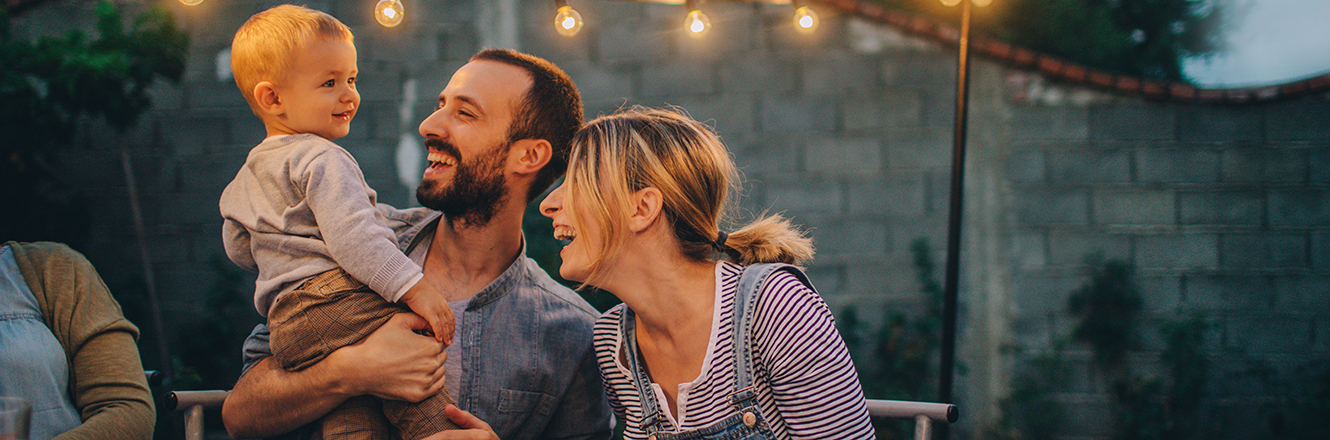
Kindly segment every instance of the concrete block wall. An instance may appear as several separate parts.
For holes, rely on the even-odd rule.
[[[1088,105],[1053,105],[1012,102],[1008,165],[1013,202],[1014,272],[1011,333],[1014,344],[1037,351],[1048,349],[1056,337],[1067,337],[1066,301],[1071,292],[1087,283],[1082,257],[1096,253],[1133,264],[1147,320],[1200,318],[1207,327],[1204,349],[1211,367],[1203,418],[1230,438],[1278,436],[1289,408],[1278,403],[1307,398],[1307,375],[1327,359],[1322,328],[1330,314],[1322,304],[1330,297],[1330,273],[1315,263],[1324,259],[1316,243],[1330,225],[1325,213],[1326,183],[1318,177],[1329,144],[1322,129],[1330,119],[1326,98],[1320,95],[1295,101],[1234,107],[1204,107],[1144,102],[1119,97],[1102,99]],[[1111,414],[1107,407],[1088,405],[1072,411],[1080,422],[1067,425],[1063,434],[1069,438],[1101,438],[1109,433]],[[1163,344],[1152,325],[1143,327],[1134,356],[1143,375],[1166,375],[1159,363]],[[1107,389],[1067,390],[1057,397],[1068,404],[1110,401]],[[1267,385],[1254,385],[1251,370],[1257,364],[1270,367]],[[1072,356],[1084,357],[1085,347],[1075,347]],[[1072,369],[1092,368],[1083,361]]]
[[[1217,371],[1234,372],[1244,367],[1227,355],[1239,350],[1275,366],[1280,377],[1290,377],[1309,360],[1326,359],[1330,270],[1330,174],[1322,165],[1330,161],[1330,104],[1321,98],[1227,108],[1171,105],[1077,91],[1068,95],[1096,98],[1038,101],[1008,93],[1009,75],[1030,75],[977,60],[973,69],[963,253],[961,360],[969,372],[957,378],[957,394],[967,414],[954,432],[975,438],[995,419],[1011,365],[1001,348],[1045,349],[1070,331],[1065,298],[1084,283],[1082,259],[1092,252],[1133,263],[1150,316],[1200,315],[1209,326],[1206,345]],[[916,238],[928,239],[940,266],[946,237],[955,61],[953,49],[903,36],[891,29],[826,12],[817,35],[796,35],[789,23],[789,6],[730,2],[704,3],[715,27],[699,41],[683,35],[680,5],[594,0],[575,2],[587,25],[572,39],[552,30],[553,1],[515,0],[518,49],[550,59],[565,69],[580,86],[589,118],[629,105],[678,105],[719,132],[746,177],[741,206],[746,213],[779,212],[811,230],[819,251],[808,271],[834,312],[854,306],[871,325],[886,311],[917,313],[924,308],[907,247]],[[209,261],[222,257],[216,199],[264,132],[228,78],[217,75],[235,29],[250,15],[279,1],[231,0],[169,6],[192,37],[188,71],[182,83],[156,86],[153,111],[127,135],[169,340],[184,325],[206,316],[205,293],[218,276]],[[306,4],[330,12],[353,28],[360,56],[362,108],[343,144],[355,155],[382,202],[409,207],[420,160],[416,129],[453,71],[478,49],[494,44],[493,1],[415,0],[407,2],[407,21],[389,30],[371,21],[371,1],[328,0]],[[109,131],[89,121],[74,148],[60,153],[62,165],[90,204],[92,233],[83,250],[113,286],[132,285],[142,277],[117,145]],[[1077,384],[1059,396],[1073,411],[1064,433],[1067,438],[1101,438],[1107,434],[1107,396],[1090,369],[1087,352],[1071,352]],[[1240,382],[1218,382],[1212,391],[1226,402],[1215,417],[1263,426],[1243,405],[1279,398]],[[1135,357],[1157,363],[1159,342],[1148,342]],[[144,310],[145,298],[128,294],[126,311]],[[155,338],[139,313],[145,344]],[[38,29],[52,18],[33,13]]]

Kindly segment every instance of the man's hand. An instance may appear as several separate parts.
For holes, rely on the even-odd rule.
[[[345,395],[351,396],[367,394],[386,399],[418,402],[436,394],[444,388],[446,352],[442,343],[416,333],[429,328],[429,324],[419,316],[411,313],[399,313],[360,342],[335,351],[325,360],[341,367]]]
[[[400,300],[411,308],[413,312],[427,320],[431,331],[436,341],[440,341],[447,345],[452,345],[455,328],[455,317],[443,294],[437,290],[424,279],[421,279],[404,294]]]
[[[454,405],[448,405],[445,409],[445,415],[462,429],[456,430],[442,431],[423,440],[499,440],[498,436],[488,424]]]

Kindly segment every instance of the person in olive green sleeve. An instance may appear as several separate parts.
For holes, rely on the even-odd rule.
[[[0,249],[0,395],[22,397],[33,403],[31,439],[80,439],[114,440],[152,438],[155,420],[155,409],[135,343],[139,333],[137,328],[124,317],[120,307],[90,262],[82,255],[63,244],[7,242]]]

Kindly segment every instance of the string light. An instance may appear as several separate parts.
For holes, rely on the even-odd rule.
[[[959,5],[962,0],[940,0],[941,3],[945,6],[951,7],[954,6]]]
[[[386,27],[394,27],[401,23],[404,16],[404,7],[399,0],[380,0],[375,7],[375,18],[380,24]]]
[[[699,38],[709,30],[711,26],[709,17],[703,13],[697,5],[695,0],[687,0],[686,7],[689,11],[685,20],[685,28],[690,36],[695,38]]]
[[[180,0],[181,3],[185,5],[192,6],[200,4],[204,0]]]
[[[558,9],[554,21],[556,31],[560,34],[566,36],[572,36],[578,33],[584,24],[581,16],[578,12],[567,5],[565,0],[557,0]]]
[[[991,4],[992,0],[972,0],[972,1],[975,6],[982,7],[986,6],[990,4]]]
[[[811,34],[816,30],[820,22],[818,15],[807,6],[802,6],[800,2],[796,0],[794,3],[797,8],[793,17],[794,28],[801,33],[806,34]]]

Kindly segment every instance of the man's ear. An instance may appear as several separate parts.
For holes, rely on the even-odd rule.
[[[662,216],[663,196],[659,189],[652,187],[648,187],[635,192],[631,196],[632,204],[628,224],[629,229],[633,232],[640,232],[652,226]]]
[[[524,175],[535,174],[548,164],[552,155],[552,147],[548,141],[543,139],[525,139],[514,142],[509,152],[509,162],[515,165],[513,172]]]
[[[260,110],[264,113],[273,116],[279,116],[284,114],[284,108],[273,83],[266,81],[262,81],[255,85],[253,92],[256,102]]]

